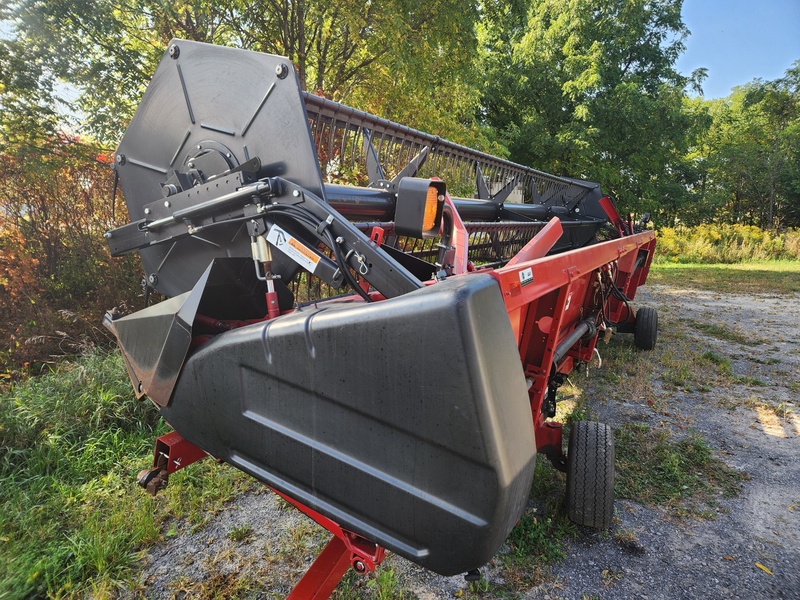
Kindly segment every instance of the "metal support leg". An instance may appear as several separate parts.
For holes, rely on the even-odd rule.
[[[286,600],[323,600],[327,599],[339,583],[351,565],[351,552],[339,537],[334,536],[329,542],[289,595]]]

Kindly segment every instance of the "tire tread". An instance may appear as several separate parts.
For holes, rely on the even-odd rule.
[[[644,307],[637,310],[634,334],[634,343],[640,349],[648,351],[654,349],[657,341],[658,323],[658,314],[656,309],[649,307]]]
[[[614,485],[614,457],[613,434],[611,428],[606,424],[587,421],[581,421],[573,424],[570,435],[567,476],[567,503],[568,517],[577,524],[602,529],[610,526],[613,515]]]

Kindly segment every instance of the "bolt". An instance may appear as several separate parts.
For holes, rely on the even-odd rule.
[[[338,236],[335,240],[337,244],[340,244],[344,243],[345,240],[344,239],[342,236]]]
[[[116,158],[116,163],[120,165],[124,165],[126,162],[126,158],[124,154],[117,154],[115,158]]]
[[[289,70],[286,64],[281,63],[276,66],[275,71],[278,78],[283,80],[288,74]]]
[[[144,214],[147,215],[151,214],[151,209],[149,208],[145,208],[144,210]]]
[[[172,59],[176,59],[178,58],[180,54],[180,50],[178,46],[176,44],[172,44],[169,48],[168,50],[168,54]]]
[[[157,285],[158,281],[158,276],[154,273],[153,273],[148,276],[148,281],[149,285],[153,286]]]
[[[164,206],[167,208],[169,208],[171,205],[170,201],[166,200],[164,203]]]
[[[188,164],[187,162],[187,167],[191,169],[195,166],[193,162],[189,162]]]
[[[112,238],[112,233],[109,231],[108,231],[103,234],[105,239],[109,239]]]
[[[292,193],[293,196],[295,197],[299,197],[300,195],[300,194],[299,190],[294,190]]]
[[[362,573],[366,572],[367,568],[365,564],[360,560],[356,559],[353,563],[353,569],[358,573]]]
[[[137,388],[139,393],[142,393],[143,391],[143,383],[140,381],[139,380]]]

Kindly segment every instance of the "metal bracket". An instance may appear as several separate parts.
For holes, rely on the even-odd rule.
[[[383,547],[341,527],[334,521],[277,490],[270,487],[271,490],[333,534],[332,538],[286,599],[289,600],[327,599],[350,567],[358,574],[365,574],[373,571],[384,560],[386,552]]]
[[[154,451],[153,467],[140,472],[137,478],[137,484],[144,488],[150,494],[154,496],[166,487],[169,475],[208,456],[205,451],[185,439],[175,431],[157,438]]]

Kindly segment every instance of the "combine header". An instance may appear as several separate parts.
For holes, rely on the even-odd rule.
[[[170,298],[127,316],[108,312],[105,322],[118,339],[136,393],[153,401],[176,432],[158,439],[153,467],[140,475],[139,483],[153,494],[166,485],[169,474],[208,454],[256,477],[335,535],[290,597],[326,598],[350,566],[360,573],[375,569],[388,549],[439,574],[473,576],[495,554],[525,509],[538,451],[567,473],[567,511],[578,524],[607,527],[613,511],[613,439],[608,426],[583,421],[572,428],[568,452],[563,451],[561,424],[554,422],[558,388],[577,365],[591,362],[598,337],[612,329],[634,333],[637,346],[650,350],[656,342],[657,313],[644,307],[635,314],[629,303],[647,275],[655,244],[653,232],[635,233],[631,219],[623,220],[596,183],[551,176],[302,92],[290,61],[280,57],[174,39],[166,53],[116,153],[115,162],[132,222],[106,234],[113,255],[139,250],[149,286]]]

